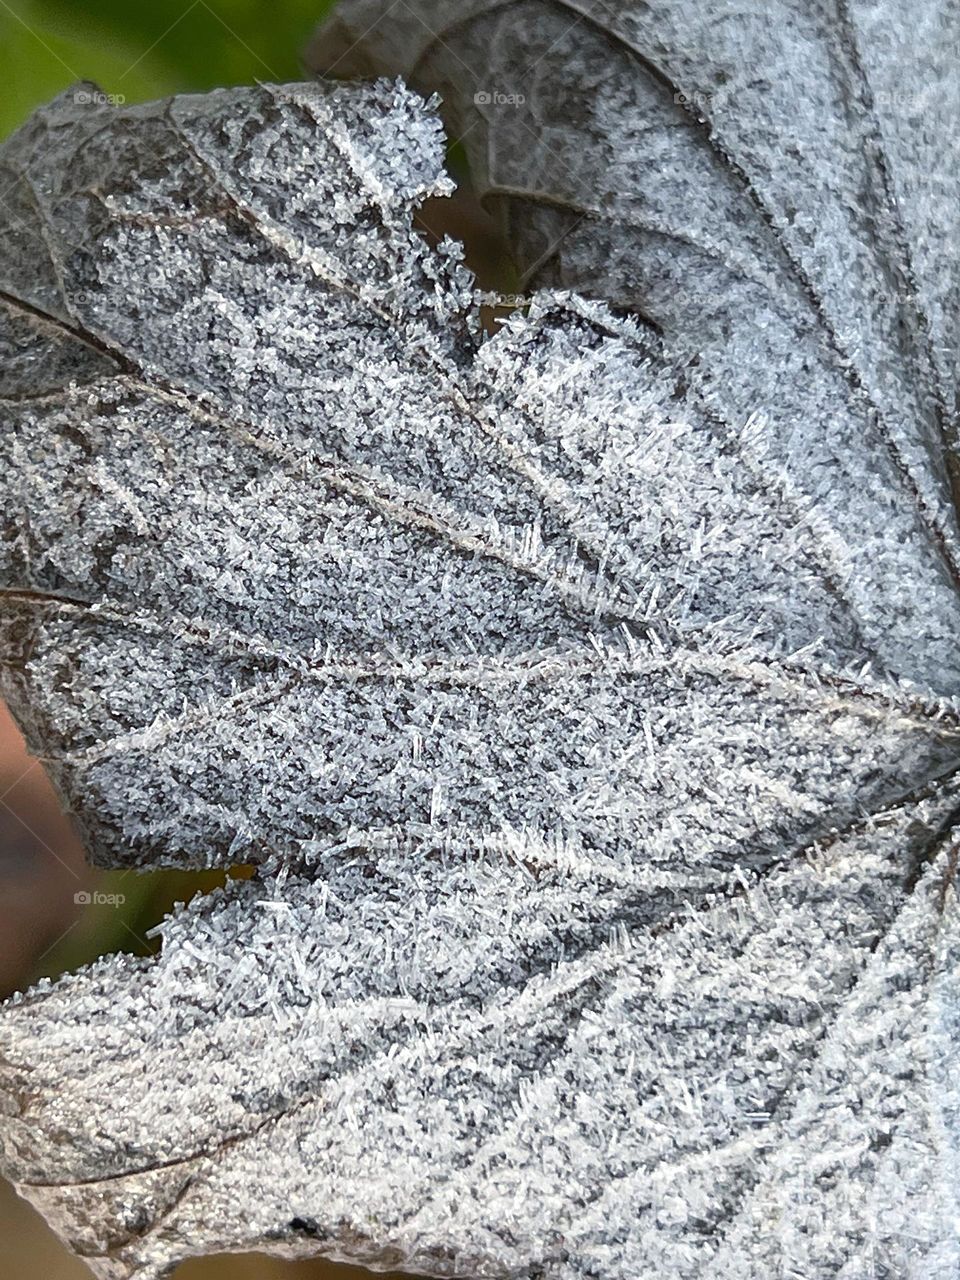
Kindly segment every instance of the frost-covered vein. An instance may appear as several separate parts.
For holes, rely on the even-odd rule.
[[[861,55],[858,27],[848,0],[834,0],[841,23],[840,43],[846,57],[840,60],[844,70],[856,80],[869,115],[870,125],[868,135],[871,145],[870,158],[883,190],[885,224],[877,220],[875,227],[878,236],[889,226],[888,257],[895,258],[895,269],[899,270],[907,287],[903,304],[910,321],[912,351],[925,366],[923,372],[937,385],[936,410],[945,446],[955,445],[948,435],[957,428],[948,407],[947,390],[941,382],[941,365],[933,358],[931,318],[925,311],[906,231],[887,159],[882,123],[876,109],[875,95]]]
[[[125,355],[78,322],[72,323],[5,290],[0,289],[0,301],[29,317],[39,320],[65,335],[69,339],[79,341],[99,355],[114,361],[118,368],[118,377],[135,366]],[[65,393],[70,388],[63,388]],[[55,397],[57,392],[50,393]]]
[[[100,744],[80,751],[46,755],[44,759],[83,767],[128,752],[150,750],[184,731],[199,730],[240,711],[267,705],[302,682],[313,682],[320,686],[372,682],[446,691],[461,688],[496,694],[497,690],[581,676],[584,682],[614,673],[628,681],[660,672],[666,675],[687,672],[712,675],[719,681],[731,679],[794,701],[795,705],[815,705],[826,715],[848,712],[891,729],[931,733],[942,739],[960,738],[960,713],[952,706],[896,697],[887,690],[860,687],[839,677],[832,683],[800,669],[793,671],[756,658],[725,657],[688,648],[623,654],[598,646],[598,650],[574,651],[545,657],[537,652],[506,659],[449,660],[440,655],[413,655],[399,663],[386,658],[310,660],[302,657],[232,695],[192,706],[176,717],[164,717],[147,726],[115,736]],[[160,619],[149,619],[150,628],[163,632]],[[284,656],[275,654],[278,664],[285,664]]]
[[[482,554],[509,567],[552,584],[563,601],[594,617],[607,615],[634,620],[635,610],[614,609],[613,604],[585,582],[587,564],[579,564],[579,575],[572,579],[569,570],[557,574],[527,554],[514,552],[503,539],[498,542],[479,532],[472,533],[456,525],[456,515],[434,496],[399,486],[386,473],[322,454],[299,454],[265,438],[264,433],[206,395],[200,395],[143,369],[135,356],[97,338],[90,344],[118,361],[124,386],[164,399],[194,416],[223,428],[248,445],[300,472],[306,459],[313,462],[315,478],[337,492],[353,497],[391,520],[419,530],[449,545],[457,554]],[[0,295],[13,304],[74,336],[74,331],[59,318],[9,295]],[[599,581],[604,575],[595,559],[590,566]],[[466,411],[470,408],[464,395],[458,407]],[[610,581],[610,590],[615,592],[617,583]]]
[[[618,225],[633,231],[648,232],[674,244],[689,248],[727,270],[732,277],[741,282],[752,284],[764,290],[776,305],[775,285],[773,281],[751,269],[751,264],[747,259],[725,251],[725,246],[699,239],[692,228],[682,228],[648,217],[642,219],[631,213],[618,215]],[[551,201],[541,192],[523,192],[502,184],[489,187],[491,195],[509,198],[521,198],[532,204],[560,209],[577,215],[578,219],[603,224],[609,223],[611,214],[599,207],[587,205],[565,197],[562,201]],[[659,334],[660,326],[642,314],[638,319]]]
[[[614,598],[615,579],[602,591],[586,579],[586,566],[578,563],[554,569],[541,551],[537,556],[513,550],[505,540],[494,541],[486,532],[472,532],[456,525],[456,514],[431,495],[397,486],[384,473],[322,454],[312,455],[312,475],[331,489],[356,499],[395,523],[417,529],[466,556],[481,554],[551,586],[563,603],[594,623],[602,619],[644,629],[654,622],[663,629],[664,620],[642,615],[640,602],[632,603]],[[300,474],[306,456],[268,438],[262,429],[230,412],[207,395],[202,396],[142,373],[123,375],[122,386],[162,400],[203,421],[223,429],[243,443],[289,467],[291,473]],[[246,638],[234,632],[227,637],[231,648],[251,648]],[[131,622],[136,619],[132,610],[125,614],[122,600],[113,599],[116,614]],[[205,623],[210,636],[219,639],[225,633],[213,623]],[[277,651],[268,644],[254,641],[255,654]],[[195,634],[200,619],[183,619],[184,628]],[[133,357],[116,354],[129,368]],[[617,336],[624,337],[627,326],[616,326]],[[824,668],[823,679],[832,680],[834,673]],[[687,632],[682,643],[689,643],[696,633]],[[632,338],[639,350],[645,350],[635,333]],[[713,627],[714,636],[723,636],[723,627]],[[519,459],[522,451],[512,447],[513,458]],[[276,653],[287,661],[290,655]],[[785,671],[789,662],[781,659]]]
[[[906,299],[907,313],[913,323],[910,335],[914,355],[918,354],[922,334],[929,344],[929,317],[924,314],[917,288],[917,278],[902,216],[892,185],[892,178],[886,159],[886,150],[880,118],[876,110],[875,95],[861,55],[857,25],[848,0],[832,0],[839,18],[838,41],[840,56],[834,59],[834,65],[858,100],[865,105],[869,116],[869,127],[864,130],[870,143],[868,154],[871,166],[883,192],[883,218],[875,218],[873,224],[875,235],[886,238],[888,266],[909,286]],[[936,367],[927,346],[925,372],[936,374]],[[939,412],[945,412],[945,401],[938,404]],[[875,196],[875,189],[870,187],[870,194]],[[923,322],[922,330],[916,321]]]
[[[870,407],[872,420],[882,428],[882,437],[900,480],[913,502],[932,545],[947,568],[960,591],[960,565],[942,512],[933,510],[884,414],[880,412],[855,363],[848,355],[845,343],[831,322],[818,289],[784,236],[780,225],[745,170],[730,151],[723,147],[714,130],[690,108],[685,108],[707,145],[736,178],[776,240],[795,278],[803,287],[821,328],[840,357],[840,367],[853,392]],[[669,73],[641,51],[612,21],[609,26],[576,0],[551,0],[555,5],[578,15],[621,46],[674,95],[681,93],[682,87],[674,82]]]
[[[772,515],[778,519],[777,506],[781,505],[788,511],[797,531],[804,535],[812,557],[822,569],[824,587],[843,610],[856,642],[857,653],[879,660],[875,644],[868,641],[861,610],[845,586],[844,548],[829,519],[822,517],[814,504],[791,480],[786,468],[772,464],[762,442],[764,422],[758,417],[751,417],[739,431],[734,428],[729,418],[715,401],[698,398],[696,408],[714,432],[719,443],[734,451],[757,484],[761,497]],[[601,305],[573,296],[567,302],[570,312],[650,359],[651,353],[645,334],[632,324],[616,318]],[[691,401],[694,382],[689,371],[677,367],[675,373],[675,394],[682,400]],[[652,358],[671,368],[672,362],[659,339]]]
[[[607,566],[613,543],[619,543],[622,549],[619,558],[636,579],[636,557],[608,527],[606,537],[591,536],[584,528],[575,504],[563,499],[564,487],[534,466],[520,450],[513,448],[487,419],[473,409],[463,389],[454,382],[448,389],[459,411],[471,418],[486,437],[492,440],[513,471],[524,476],[546,505],[559,512],[566,527],[572,531],[580,546],[588,552],[599,574],[601,564]],[[480,550],[485,554],[494,554],[511,567],[530,572],[526,555],[514,556],[501,543],[495,552],[489,546],[480,546],[469,533],[465,538],[452,530],[451,513],[446,513],[445,527],[438,531],[435,523],[429,532],[446,538],[468,554]],[[408,495],[400,495],[401,510],[397,509],[395,493],[375,497],[373,505],[380,503],[379,509],[391,519],[408,520],[417,502]],[[379,483],[363,477],[359,489],[343,483],[342,468],[338,466],[326,474],[330,485],[370,503],[369,483]],[[253,226],[273,244],[275,233],[284,241],[280,246],[287,255],[298,253],[288,242],[290,238],[275,227],[268,236],[262,219],[251,214]],[[207,166],[213,177],[223,187],[223,171]],[[594,617],[598,608],[609,613],[607,601],[598,602],[594,593]],[[185,141],[201,165],[206,163],[187,137]],[[636,616],[637,606],[617,612],[632,619]],[[226,190],[227,199],[239,202],[239,197]],[[380,308],[375,308],[382,319],[390,319]],[[436,353],[426,352],[430,359],[437,364]],[[442,361],[438,363],[446,377],[449,373]],[[257,432],[249,426],[251,438],[257,440]],[[223,420],[230,426],[229,416],[223,411]],[[422,344],[417,344],[417,352],[423,356]],[[422,520],[422,508],[413,519]],[[576,599],[575,604],[581,608],[585,602]],[[581,594],[580,586],[573,591],[575,596]],[[368,297],[366,303],[373,306]]]
[[[400,336],[406,337],[405,347],[408,357],[437,375],[443,395],[458,412],[470,420],[485,439],[490,441],[511,470],[529,483],[546,508],[558,516],[575,541],[590,558],[598,577],[603,576],[601,566],[609,559],[610,547],[615,544],[621,547],[621,572],[636,570],[637,560],[632,550],[614,530],[608,528],[605,542],[594,536],[584,526],[576,506],[563,498],[567,487],[540,469],[522,451],[515,448],[498,428],[495,416],[476,404],[471,389],[434,347],[420,336],[411,341],[395,315],[380,305],[368,290],[332,271],[327,255],[318,255],[315,249],[304,245],[264,212],[246,203],[223,169],[201,153],[193,140],[175,125],[179,137],[218,188],[262,239],[296,266],[308,266],[313,275],[329,287],[340,290],[367,309]]]
[[[59,1182],[50,1180],[26,1180],[18,1184],[32,1190],[106,1185],[160,1170],[174,1169],[193,1164],[222,1160],[229,1152],[279,1124],[294,1120],[299,1113],[312,1107],[324,1107],[323,1092],[308,1092],[304,1097],[268,1114],[254,1124],[167,1160],[152,1160],[141,1167],[127,1167],[116,1173]],[[362,1053],[349,1072],[329,1077],[339,1085],[352,1076],[358,1078],[376,1069],[378,1063],[393,1057],[402,1046],[416,1040],[419,1033],[417,1023],[426,1021],[437,1009],[411,1000],[407,1025],[393,1026],[394,1035],[375,1051]],[[395,1021],[392,998],[363,1000],[362,1005],[372,1024],[386,1025]],[[139,1056],[131,1060],[129,1075],[131,1080],[140,1079],[142,1072]],[[450,1001],[443,1011],[453,1021],[459,1009],[459,1001]],[[111,1089],[120,1087],[116,1075],[111,1078]],[[319,1087],[327,1080],[319,1075],[316,1082]]]
[[[676,1140],[684,1150],[667,1162],[667,1167],[693,1169],[699,1162],[715,1164],[721,1156],[733,1156],[739,1169],[737,1200],[742,1201],[762,1175],[762,1165],[748,1171],[747,1160],[754,1157],[761,1161],[776,1145],[777,1133],[782,1126],[784,1109],[799,1095],[832,1024],[826,1012],[815,1007],[798,1030],[812,1033],[811,1041],[802,1051],[798,1051],[788,1077],[775,1096],[770,1098],[769,1118],[755,1134],[746,1139],[741,1136],[715,1147],[706,1145],[686,1144],[680,1134]],[[594,1196],[577,1203],[585,1208],[592,1203],[622,1204],[631,1202],[625,1194],[627,1186],[650,1177],[650,1166],[645,1161],[628,1172],[611,1174]],[[698,911],[726,913],[730,910],[731,899],[746,897],[762,880],[749,885],[737,883],[726,896],[716,895],[699,906]],[[849,1005],[871,964],[868,958],[850,977],[835,1014]],[[575,1049],[567,1043],[577,1027],[566,1027],[566,1040],[554,1057],[558,1077],[562,1076],[564,1063],[575,1060]],[[509,1135],[497,1135],[478,1151],[468,1168],[480,1168],[486,1155],[496,1153],[509,1139]],[[690,923],[690,914],[678,914],[675,918],[651,930],[653,938]],[[615,980],[617,973],[627,977],[632,956],[628,941],[621,953],[621,962],[611,976]],[[898,919],[897,912],[881,928],[871,947],[871,953],[877,949]],[[736,1212],[731,1207],[717,1213],[716,1226],[720,1225]],[[739,1026],[741,1019],[735,1009],[730,1013],[729,1026]],[[662,1173],[664,1166],[658,1155],[657,1170]],[[559,1057],[565,1048],[567,1052],[566,1059]]]
[[[207,421],[221,426],[246,444],[287,465],[292,472],[300,473],[306,460],[313,464],[312,475],[332,490],[355,499],[395,523],[422,531],[462,555],[480,554],[552,586],[562,600],[594,618],[605,616],[634,622],[636,609],[617,608],[613,601],[620,584],[609,579],[608,595],[586,582],[587,573],[592,571],[598,585],[605,576],[598,563],[577,563],[575,577],[572,564],[559,572],[552,570],[547,557],[538,546],[534,555],[514,551],[505,539],[495,540],[485,531],[472,532],[457,523],[457,513],[433,494],[400,485],[385,472],[322,454],[299,453],[268,439],[254,424],[241,419],[208,396],[199,397],[173,383],[159,384],[152,380],[141,383],[145,393],[164,392],[170,400]]]

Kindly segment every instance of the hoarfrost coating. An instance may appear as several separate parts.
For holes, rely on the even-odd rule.
[[[118,110],[68,94],[25,125],[0,160],[12,188],[1,247],[4,358],[2,464],[11,498],[0,544],[2,687],[104,866],[260,864],[259,874],[176,910],[155,959],[115,956],[16,998],[0,1012],[0,1134],[4,1170],[104,1280],[152,1280],[192,1253],[256,1248],[357,1260],[429,1274],[518,1277],[950,1276],[957,1274],[953,835],[960,731],[956,528],[924,365],[904,327],[901,376],[930,412],[894,414],[841,356],[775,240],[756,237],[780,320],[745,303],[740,326],[705,332],[702,368],[667,324],[628,320],[564,290],[542,293],[493,338],[481,337],[478,298],[455,245],[432,252],[410,227],[417,203],[448,188],[433,109],[397,83],[263,87]],[[747,225],[756,206],[731,187],[723,198]],[[711,359],[741,378],[703,380]],[[687,261],[687,288],[715,286]]]

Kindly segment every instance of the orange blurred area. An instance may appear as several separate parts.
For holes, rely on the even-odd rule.
[[[83,910],[75,901],[76,894],[92,885],[95,876],[84,864],[83,852],[39,764],[27,755],[22,738],[7,710],[0,703],[0,993],[6,994],[28,980],[35,966],[76,926]]]
[[[79,843],[41,766],[27,754],[22,738],[5,707],[0,702],[0,996],[25,987],[42,974],[54,976],[109,950],[150,951],[145,932],[177,900],[207,889],[224,878],[222,873],[153,873],[146,875],[98,872],[87,866]],[[0,1179],[0,1278],[12,1280],[90,1280],[92,1273],[83,1262],[70,1254],[31,1206],[17,1196],[11,1186]],[[370,1274],[363,1269],[318,1262],[288,1263],[254,1254],[192,1260],[177,1269],[174,1280],[361,1280]],[[106,885],[113,890],[123,882],[124,909],[99,909],[76,902],[76,894]]]

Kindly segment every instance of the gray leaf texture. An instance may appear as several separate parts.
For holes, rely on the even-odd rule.
[[[456,245],[430,250],[411,227],[418,202],[449,189],[433,107],[398,84],[239,89],[119,110],[68,94],[34,117],[0,155],[8,206],[0,234],[3,379],[2,688],[103,866],[260,864],[258,874],[176,910],[153,960],[116,956],[16,997],[0,1011],[1,1166],[103,1280],[155,1280],[193,1253],[260,1248],[291,1257],[318,1254],[433,1275],[543,1280],[785,1276],[958,1276],[954,828],[960,801],[960,664],[954,516],[918,366],[893,427],[822,335],[770,239],[770,314],[726,334],[726,401],[663,329],[554,289],[488,339]],[[687,288],[718,286],[688,259]],[[705,368],[722,345],[707,325]]]
[[[869,645],[881,645],[914,627],[910,602],[893,618],[883,537],[870,537],[884,528],[890,490],[909,478],[926,521],[951,545],[948,555],[957,581],[955,531],[944,527],[943,494],[960,489],[955,457],[960,318],[960,167],[952,162],[960,125],[960,8],[951,0],[925,0],[907,7],[885,0],[521,0],[404,0],[345,0],[315,42],[309,60],[338,74],[375,67],[442,90],[451,132],[463,140],[480,194],[505,217],[520,267],[531,284],[576,288],[647,316],[714,413],[731,425],[763,412],[776,423],[768,442],[791,482],[806,494],[816,474],[816,510],[834,536],[834,576],[861,599]],[[851,505],[849,484],[865,439],[887,471]],[[927,671],[932,680],[952,658],[952,637]]]

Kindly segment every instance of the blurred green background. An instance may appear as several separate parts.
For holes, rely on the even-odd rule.
[[[106,93],[121,95],[131,102],[169,94],[261,80],[293,80],[303,76],[299,56],[315,24],[333,7],[333,0],[149,0],[140,4],[122,0],[85,0],[80,4],[63,0],[0,0],[0,124],[3,137],[35,108],[78,79],[94,79]]]
[[[333,0],[149,0],[141,5],[123,0],[87,0],[80,4],[45,0],[0,0],[0,137],[5,137],[35,109],[80,78],[96,81],[104,91],[128,102],[225,85],[304,78],[298,56],[316,23],[332,8]],[[218,876],[160,873],[143,876],[95,873],[84,864],[83,853],[39,766],[27,756],[21,737],[0,704],[0,996],[27,985],[41,974],[57,975],[115,949],[144,953],[153,947],[145,935],[177,899],[186,899],[218,882]],[[66,1252],[36,1213],[0,1181],[0,1273],[23,1280],[89,1280],[89,1269]],[[318,1263],[287,1264],[257,1256],[196,1260],[179,1268],[176,1280],[358,1280],[366,1271]],[[82,906],[75,901],[76,892],[94,888],[124,896],[123,906]]]

